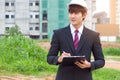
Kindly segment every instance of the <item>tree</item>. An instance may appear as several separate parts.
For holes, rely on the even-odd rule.
[[[6,34],[8,37],[8,35],[12,36],[20,34],[23,34],[19,31],[19,27],[16,25],[6,30]]]

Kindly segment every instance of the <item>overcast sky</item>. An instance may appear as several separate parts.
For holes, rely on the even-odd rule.
[[[103,11],[107,12],[109,18],[109,0],[96,0],[96,11],[94,13]]]

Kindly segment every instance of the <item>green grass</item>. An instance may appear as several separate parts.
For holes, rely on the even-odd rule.
[[[118,37],[116,42],[119,43],[120,43],[120,37]]]
[[[108,47],[109,48],[104,48],[103,51],[105,55],[114,56],[120,56],[120,48]]]
[[[51,66],[47,64],[46,59],[47,51],[42,48],[39,46],[32,40],[28,38],[26,38],[21,35],[13,35],[15,36],[4,37],[0,37],[0,70],[5,70],[11,72],[17,72],[23,74],[36,74],[43,71],[47,71],[46,70],[54,72],[56,67],[55,66]]]
[[[5,37],[0,37],[0,75],[6,75],[11,76],[19,74],[28,75],[38,76],[42,78],[45,77],[50,76],[52,74],[56,75],[55,74],[57,71],[57,66],[47,64],[46,57],[48,52],[39,46],[37,44],[38,41],[35,41],[28,38],[23,37],[23,36],[18,34],[18,35],[11,36]],[[101,68],[103,69],[100,69],[93,71],[93,76],[94,80],[120,80],[120,71],[109,69]],[[112,58],[110,59],[120,60],[120,49],[118,48],[107,48],[103,50],[105,55],[108,59]],[[42,40],[45,42],[48,40]]]
[[[93,71],[93,80],[120,80],[120,71],[111,69],[107,69],[104,68],[100,69]]]
[[[41,39],[43,40],[39,39],[35,39],[37,40],[33,40],[37,43],[40,42],[50,42],[50,40],[48,39]]]

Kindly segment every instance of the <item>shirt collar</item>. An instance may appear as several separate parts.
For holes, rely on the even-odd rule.
[[[70,29],[72,34],[74,34],[75,29],[76,30],[72,24],[70,24]],[[81,35],[83,31],[83,23],[79,28],[78,30]]]

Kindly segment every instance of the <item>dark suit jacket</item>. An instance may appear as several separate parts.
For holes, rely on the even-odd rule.
[[[54,31],[53,37],[51,43],[51,47],[48,54],[47,58],[47,62],[50,64],[59,65],[58,71],[56,76],[56,80],[92,80],[92,70],[100,68],[104,66],[105,62],[104,57],[103,55],[101,46],[99,38],[99,33],[93,31],[88,29],[85,27],[84,26],[83,33],[81,36],[79,43],[79,45],[76,51],[75,52],[73,40],[70,29],[70,26],[67,26],[67,27]],[[71,53],[72,57],[73,56],[85,55],[87,60],[90,62],[91,62],[91,68],[82,69],[75,65],[73,66],[66,66],[62,65],[57,62],[58,60],[58,54],[60,50],[60,56],[63,51],[70,53]],[[93,53],[94,59],[94,61],[91,61],[91,53]]]

